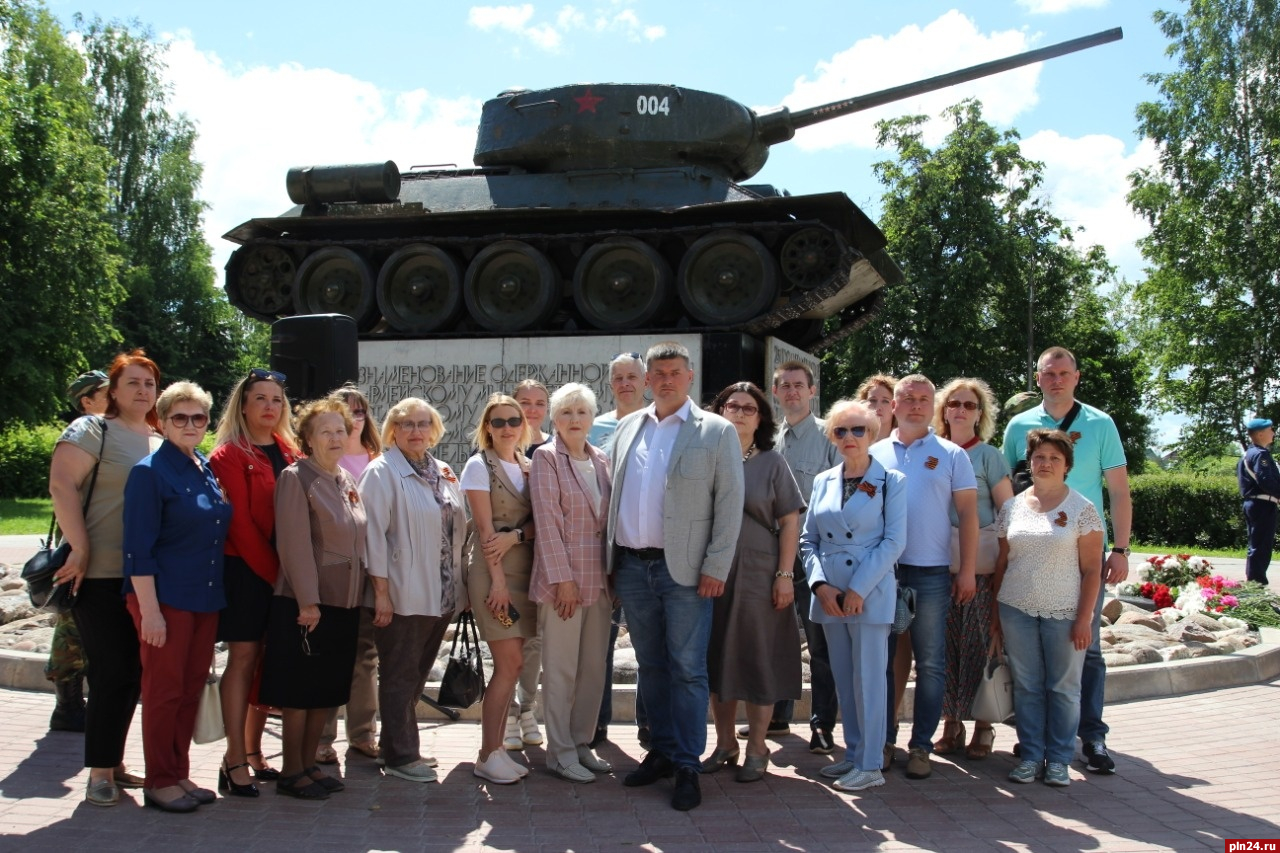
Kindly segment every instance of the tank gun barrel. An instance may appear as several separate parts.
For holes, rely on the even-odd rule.
[[[895,87],[818,106],[795,111],[784,109],[759,116],[759,131],[761,139],[766,145],[791,139],[796,129],[916,96],[1119,40],[1123,38],[1122,28],[1117,27],[1082,37]]]

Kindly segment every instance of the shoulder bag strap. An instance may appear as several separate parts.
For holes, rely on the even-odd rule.
[[[107,429],[106,419],[99,416],[98,420],[102,433],[102,441],[98,457],[95,463],[87,492],[82,505],[82,517],[87,521],[87,514],[95,487],[102,456],[105,451],[105,444]],[[62,539],[60,527],[57,527],[55,511],[52,518],[48,542],[52,548],[55,528],[58,534],[58,542]]]
[[[1082,404],[1078,401],[1076,401],[1067,416],[1061,423],[1058,429],[1064,432],[1068,432],[1070,427],[1082,409]]]

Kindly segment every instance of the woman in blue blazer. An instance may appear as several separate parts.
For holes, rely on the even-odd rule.
[[[820,771],[840,790],[857,791],[885,784],[880,768],[886,729],[886,690],[887,642],[897,600],[894,566],[905,545],[907,507],[904,475],[883,469],[867,452],[879,433],[879,418],[865,403],[846,399],[836,402],[826,415],[826,434],[844,457],[841,465],[816,476],[799,546],[813,596],[810,619],[822,626],[829,647],[830,661],[842,712],[845,759]]]

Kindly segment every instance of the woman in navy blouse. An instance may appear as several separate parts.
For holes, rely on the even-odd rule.
[[[189,778],[189,753],[200,696],[211,662],[219,611],[226,605],[223,584],[223,547],[232,511],[205,458],[196,448],[207,433],[212,397],[195,383],[179,382],[167,387],[155,404],[165,442],[131,469],[125,490],[124,525],[124,593],[141,643],[143,744],[147,767],[144,797],[147,804],[166,811],[188,812],[217,799],[213,791],[196,786]]]

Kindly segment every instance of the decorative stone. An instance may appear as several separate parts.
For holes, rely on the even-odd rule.
[[[1208,630],[1195,620],[1188,618],[1170,626],[1167,630],[1170,636],[1181,641],[1194,641],[1206,643],[1212,643],[1216,638],[1213,632]]]
[[[1104,663],[1108,667],[1128,666],[1134,665],[1138,662],[1135,656],[1131,654],[1113,652],[1103,654]]]
[[[1213,656],[1220,654],[1219,650],[1212,648],[1206,644],[1192,641],[1185,644],[1191,658],[1196,659]]]
[[[1165,624],[1162,619],[1149,613],[1129,611],[1121,614],[1114,624],[1118,626],[1123,625],[1140,625],[1148,627],[1155,631],[1163,631]]]
[[[1185,645],[1177,644],[1161,649],[1159,652],[1161,659],[1165,662],[1179,660],[1190,659],[1191,655],[1189,650]]]
[[[23,590],[27,584],[19,578],[5,578],[0,584],[0,590],[7,591]]]
[[[1135,645],[1130,652],[1137,664],[1158,663],[1163,660],[1160,650],[1147,646],[1139,645]]]
[[[1188,614],[1187,618],[1210,631],[1215,632],[1223,630],[1222,623],[1217,619],[1205,613],[1199,612]]]

